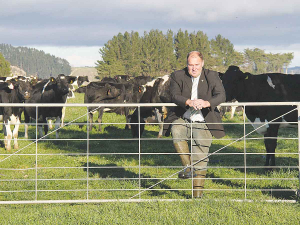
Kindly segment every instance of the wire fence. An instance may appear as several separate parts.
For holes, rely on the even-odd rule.
[[[1,103],[0,107],[8,106],[17,107],[36,107],[36,120],[30,122],[30,126],[28,139],[19,138],[19,148],[8,151],[0,147],[0,204],[53,203],[109,202],[116,201],[126,202],[147,201],[181,201],[193,199],[193,179],[178,179],[177,174],[187,168],[180,163],[179,153],[175,153],[171,137],[157,138],[159,122],[142,123],[139,114],[138,123],[130,123],[131,126],[138,125],[138,138],[133,138],[130,130],[123,130],[126,123],[123,116],[105,113],[103,120],[103,132],[90,128],[89,115],[91,107],[94,114],[99,108],[136,107],[140,115],[142,107],[174,107],[173,103],[155,104],[17,104],[7,104]],[[224,119],[223,124],[228,135],[221,139],[213,139],[212,146],[209,154],[208,173],[205,179],[204,198],[213,199],[230,199],[238,201],[260,200],[265,201],[279,201],[296,202],[299,196],[300,172],[299,127],[279,133],[278,137],[266,137],[256,134],[257,130],[267,127],[278,118],[269,121],[256,121],[254,125],[247,121],[244,111],[242,115],[237,119],[230,120]],[[39,107],[67,107],[66,124],[51,131],[46,135],[39,137],[38,125],[47,125],[42,123],[37,124]],[[241,106],[245,109],[250,106],[264,107],[277,106],[290,106],[289,110],[278,117],[282,118],[291,113],[297,114],[294,121],[289,123],[297,127],[300,116],[299,112],[300,102],[270,102],[268,103],[224,103],[220,106]],[[276,166],[264,166],[266,152],[263,140],[268,138],[277,140],[278,144],[276,151]],[[147,125],[146,131],[141,135],[141,125]],[[23,122],[19,133],[23,134]],[[54,135],[59,130],[59,139]],[[288,122],[280,122],[281,127]],[[98,126],[99,121],[91,123]],[[9,141],[4,137],[1,141]]]

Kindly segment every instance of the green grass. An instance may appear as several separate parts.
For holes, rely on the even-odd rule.
[[[114,113],[105,113],[103,119],[102,131],[100,133],[96,125],[87,133],[85,107],[67,108],[66,124],[73,121],[70,125],[63,127],[60,132],[60,140],[55,140],[55,133],[50,134],[49,139],[37,141],[38,156],[36,165],[36,144],[24,139],[24,126],[20,128],[19,149],[8,152],[1,146],[0,151],[0,201],[35,200],[84,200],[88,198],[92,200],[119,199],[129,199],[141,191],[140,199],[177,199],[190,201],[125,203],[73,204],[10,205],[0,206],[0,221],[6,221],[2,224],[42,224],[46,223],[55,224],[95,224],[109,224],[113,223],[128,224],[176,224],[180,223],[193,224],[299,224],[299,204],[275,203],[263,202],[267,200],[297,200],[294,189],[299,189],[298,170],[289,166],[298,167],[298,154],[298,146],[298,139],[279,139],[276,153],[285,153],[276,155],[276,165],[283,167],[269,172],[262,168],[247,168],[246,172],[247,182],[245,183],[244,165],[251,167],[263,166],[265,162],[265,150],[262,136],[254,133],[247,137],[246,141],[242,140],[231,145],[227,148],[210,157],[204,197],[199,201],[191,200],[192,196],[191,190],[192,184],[191,180],[177,180],[177,176],[169,177],[180,169],[181,164],[179,156],[170,154],[175,152],[170,138],[157,139],[158,126],[146,126],[146,130],[140,143],[142,154],[139,159],[139,141],[132,139],[130,130],[124,130],[125,117]],[[243,135],[244,127],[233,123],[242,122],[242,117],[238,116],[233,119],[224,118],[224,122],[231,123],[225,126],[226,136],[222,139],[213,141],[211,153],[230,143]],[[280,129],[279,137],[297,138],[297,129]],[[36,135],[34,126],[30,126],[29,138],[34,139]],[[83,102],[83,94],[77,94],[76,102]],[[146,189],[163,179],[167,179],[151,189]],[[242,200],[247,199],[255,202],[236,202],[237,199]],[[244,143],[249,154],[244,158],[244,150]],[[246,133],[254,129],[246,124]],[[89,135],[90,141],[83,140]],[[7,158],[17,150],[17,154]],[[91,153],[87,156],[87,147]],[[75,103],[73,99],[68,103]],[[261,138],[256,140],[248,138]]]
[[[203,200],[199,201],[193,200],[194,201],[176,202],[153,202],[131,203],[122,203],[118,202],[114,203],[88,204],[67,204],[23,205],[14,205],[0,206],[1,213],[0,218],[1,224],[177,224],[234,224],[238,225],[245,224],[299,224],[300,214],[300,208],[299,204],[276,203],[256,202],[251,203],[245,202],[241,202]]]

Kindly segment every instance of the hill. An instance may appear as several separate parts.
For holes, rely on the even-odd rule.
[[[300,74],[300,67],[298,66],[296,67],[294,67],[288,68],[288,74]]]
[[[90,82],[91,81],[99,81],[99,79],[95,78],[98,76],[97,69],[94,67],[72,67],[71,70],[71,74],[69,75],[74,76],[88,76]]]
[[[11,75],[20,76],[26,76],[26,72],[18,67],[16,66],[10,66],[11,70]]]
[[[11,45],[5,44],[0,44],[0,51],[4,58],[9,62],[11,66],[17,67],[25,71],[28,76],[33,75],[37,76],[43,79],[52,76],[56,77],[58,74],[62,74],[69,75],[71,71],[71,67],[68,61],[64,59],[47,54],[43,51],[32,48],[24,47],[15,47]]]

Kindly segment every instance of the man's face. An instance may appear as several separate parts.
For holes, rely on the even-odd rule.
[[[187,61],[188,65],[187,64],[189,74],[193,77],[197,77],[201,74],[203,65],[204,65],[204,62],[200,57],[196,56],[190,56]]]

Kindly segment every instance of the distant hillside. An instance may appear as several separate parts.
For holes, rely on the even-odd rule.
[[[47,54],[43,51],[32,48],[22,47],[15,47],[11,45],[5,44],[0,44],[0,52],[9,63],[13,66],[15,66],[25,71],[27,76],[34,75],[40,78],[48,78],[51,76],[55,77],[59,74],[63,74],[68,75],[71,73],[71,67],[68,61],[64,59],[53,56],[54,55]]]
[[[97,74],[97,69],[93,67],[72,67],[72,71],[70,75],[75,76],[88,76],[90,82],[91,81],[99,81],[99,79],[97,79],[98,73]]]
[[[10,66],[11,70],[11,74],[14,76],[26,76],[26,72],[23,70],[15,66]]]
[[[288,68],[288,74],[300,74],[300,67],[290,67],[292,68]]]

